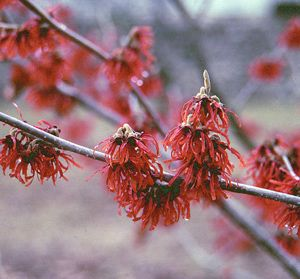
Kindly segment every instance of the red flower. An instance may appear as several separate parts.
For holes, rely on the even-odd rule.
[[[1,0],[0,5],[0,10],[4,8],[6,6],[14,4],[16,1],[17,0]]]
[[[220,179],[222,178],[229,184],[229,179],[233,169],[233,165],[230,161],[227,152],[228,150],[241,161],[241,156],[236,150],[231,147],[227,133],[229,126],[227,112],[216,96],[209,96],[210,88],[210,83],[208,73],[204,71],[204,85],[206,86],[201,88],[199,93],[191,100],[184,105],[181,114],[182,124],[171,130],[167,135],[164,141],[164,149],[171,148],[171,155],[172,159],[167,161],[170,163],[178,161],[180,164],[174,177],[169,183],[171,186],[181,175],[183,179],[181,186],[181,192],[193,199],[198,200],[202,198],[206,200],[215,200],[220,198],[227,197],[220,187]]]
[[[283,61],[279,59],[265,58],[258,58],[252,63],[251,64],[249,68],[249,72],[250,76],[258,80],[263,81],[269,82],[277,80],[282,76],[283,69],[284,65]]]
[[[151,136],[146,134],[134,132],[128,124],[124,124],[123,127],[119,128],[115,135],[101,143],[102,149],[108,154],[107,159],[107,164],[105,168],[107,172],[107,184],[109,191],[116,193],[115,199],[119,204],[127,212],[127,216],[131,218],[135,221],[142,220],[142,229],[150,224],[150,229],[154,229],[162,218],[165,225],[169,225],[178,221],[180,217],[189,218],[189,200],[181,194],[179,185],[175,183],[171,186],[158,181],[162,175],[162,166],[157,162],[158,150],[158,145],[155,139]]]
[[[162,85],[161,78],[160,80],[159,76],[153,75],[149,75],[149,73],[145,73],[147,72],[143,73],[143,78],[145,79],[139,79],[137,78],[132,80],[137,86],[141,88],[141,91],[144,95],[149,96],[155,96],[161,94],[163,86]]]
[[[22,25],[20,28],[9,33],[5,34],[0,37],[0,45],[1,53],[2,57],[8,59],[18,55],[25,57],[33,53],[39,49],[44,50],[51,50],[56,46],[60,39],[59,35],[46,24],[39,19],[35,18],[30,20]]]
[[[27,186],[30,186],[35,176],[42,183],[46,180],[51,179],[54,185],[59,177],[67,180],[64,174],[68,169],[71,164],[78,166],[71,156],[49,144],[45,144],[42,140],[31,138],[29,135],[18,129],[13,128],[10,134],[0,140],[0,164],[5,175],[6,170],[9,170],[10,177],[14,177]],[[60,130],[56,127],[42,120],[39,124],[46,124],[46,127],[36,126],[36,127],[54,135],[58,137]]]
[[[288,48],[295,49],[299,49],[300,47],[300,19],[298,18],[294,18],[289,21],[288,24],[286,28],[280,36],[279,41],[280,43]]]
[[[190,203],[187,197],[183,196],[180,192],[178,185],[174,186],[155,184],[151,186],[134,194],[129,202],[124,205],[128,217],[132,218],[134,222],[135,221],[142,220],[142,229],[144,229],[149,225],[151,230],[155,229],[161,219],[163,219],[163,224],[166,226],[171,225],[179,221],[180,217],[186,219],[190,219]]]
[[[158,145],[155,139],[150,135],[135,132],[128,124],[124,124],[123,127],[119,128],[115,135],[100,143],[96,148],[102,147],[102,150],[108,154],[107,161],[108,165],[106,166],[108,174],[107,183],[109,190],[117,193],[118,198],[127,199],[127,195],[130,195],[132,191],[136,192],[141,189],[145,188],[149,185],[153,185],[155,180],[161,176],[162,169],[161,165],[156,162],[158,154]],[[123,203],[121,199],[119,203]]]
[[[144,70],[144,66],[137,52],[132,49],[128,48],[119,48],[112,53],[112,57],[103,63],[103,70],[109,80],[114,83],[118,82],[121,83],[129,83],[132,77],[137,76],[141,76],[142,71]]]
[[[136,27],[132,29],[129,35],[128,41],[126,45],[113,51],[111,58],[104,62],[103,66],[103,70],[105,74],[110,81],[114,83],[123,83],[128,84],[132,78],[142,78],[143,71],[149,71],[150,68],[154,60],[154,58],[150,51],[152,47],[153,41],[153,35],[151,29],[148,27]]]
[[[300,208],[296,206],[286,205],[281,205],[280,209],[276,212],[275,222],[277,223],[279,228],[282,229],[286,229],[288,230],[288,234],[292,234],[294,232],[300,239]]]
[[[63,115],[67,114],[73,109],[76,104],[76,100],[73,98],[69,96],[64,95],[55,87],[46,87],[48,88],[40,87],[33,87],[28,93],[26,97],[27,101],[36,109],[42,109],[51,108],[55,110],[58,114]]]
[[[224,107],[217,96],[210,96],[202,89],[197,95],[183,105],[181,116],[182,120],[188,122],[195,127],[197,127],[200,125],[204,126],[208,129],[215,132],[220,133],[228,140],[227,134],[229,126],[229,121],[227,113],[230,111]]]
[[[147,26],[140,26],[138,27],[133,27],[130,32],[129,34],[129,38],[128,47],[129,47],[135,50],[141,54],[141,58],[142,58],[146,65],[151,65],[155,59],[151,52],[153,46],[154,36],[151,27]]]

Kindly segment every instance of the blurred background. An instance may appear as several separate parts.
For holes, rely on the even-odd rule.
[[[278,264],[262,251],[249,243],[246,237],[227,221],[225,216],[214,207],[205,208],[196,203],[193,207],[191,221],[182,221],[169,228],[161,226],[154,231],[141,233],[139,224],[128,219],[124,213],[120,215],[112,195],[106,191],[101,173],[94,173],[104,165],[82,158],[76,157],[84,169],[73,168],[68,173],[69,181],[58,181],[56,187],[47,182],[42,185],[35,183],[26,188],[17,181],[1,175],[0,216],[0,278],[56,278],[60,279],[67,278],[79,279],[88,278],[153,278],[157,279],[180,278],[289,278]],[[156,66],[163,82],[165,95],[179,105],[197,93],[202,83],[202,70],[208,68],[213,81],[212,93],[216,87],[225,98],[224,103],[239,114],[249,134],[253,135],[257,144],[270,135],[293,132],[299,129],[300,65],[300,51],[286,52],[278,47],[279,36],[290,18],[300,13],[300,1],[192,0],[181,1],[188,14],[184,13],[173,0],[153,1],[113,0],[109,1],[97,0],[34,1],[45,7],[62,3],[71,9],[75,30],[82,34],[94,33],[104,45],[109,46],[111,41],[124,39],[131,27],[141,25],[148,25],[153,28],[155,36],[154,53],[157,58]],[[92,147],[113,133],[116,128],[81,108],[76,108],[65,122],[51,110],[35,110],[21,97],[17,102],[23,113],[23,117],[31,124],[40,119],[50,119],[70,129],[82,129],[68,124],[69,119],[89,120],[89,130],[84,137],[73,141]],[[256,58],[266,54],[284,56],[289,65],[281,76],[269,82],[253,78],[249,72],[249,66]],[[5,92],[10,74],[8,63],[3,61],[0,65],[0,93]],[[0,110],[11,115],[19,116],[10,102],[1,97]],[[160,111],[164,111],[164,97],[151,97],[151,104]],[[233,138],[233,145],[246,157],[248,153],[237,140]],[[1,137],[7,133],[8,127],[1,127]],[[71,135],[66,132],[61,136],[71,139]],[[169,121],[174,125],[178,116]],[[240,169],[235,175],[240,176]]]

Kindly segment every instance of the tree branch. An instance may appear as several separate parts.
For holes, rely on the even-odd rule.
[[[57,88],[61,94],[74,98],[80,105],[90,111],[91,111],[101,118],[115,125],[118,125],[124,122],[124,121],[123,117],[122,117],[113,111],[102,105],[91,98],[89,96],[85,95],[79,93],[78,89],[69,85],[65,83],[61,82],[57,87]]]
[[[32,135],[56,146],[61,149],[70,151],[87,157],[104,162],[108,155],[104,153],[96,151],[92,149],[85,147],[47,133],[23,121],[17,119],[1,112],[0,113],[0,121],[5,123],[9,125],[20,129]],[[227,191],[246,194],[282,202],[293,205],[300,206],[300,197],[294,196],[279,192],[269,190],[245,184],[235,182],[231,182],[231,185],[227,185],[224,181],[220,181],[222,189]],[[164,171],[163,180],[167,182],[171,180],[175,176],[172,174]]]
[[[226,216],[234,223],[239,227],[243,229],[247,235],[251,237],[260,247],[266,251],[283,266],[288,273],[295,278],[300,278],[300,268],[299,264],[297,260],[286,253],[272,238],[267,231],[257,224],[250,219],[241,214],[227,202],[220,202],[216,204]]]

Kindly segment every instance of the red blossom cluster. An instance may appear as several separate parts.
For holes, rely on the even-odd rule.
[[[128,124],[124,124],[112,137],[100,143],[97,148],[101,147],[102,150],[108,154],[105,169],[107,173],[107,186],[110,191],[116,194],[115,199],[125,210],[128,216],[135,221],[142,220],[142,228],[144,228],[149,224],[151,229],[155,228],[162,218],[166,226],[178,221],[181,215],[189,219],[189,204],[179,196],[179,189],[178,185],[173,187],[167,185],[162,185],[161,179],[162,177],[162,166],[156,161],[159,153],[157,141],[151,135],[135,132]]]
[[[299,49],[300,47],[300,19],[298,18],[294,18],[289,21],[287,26],[280,36],[279,40],[280,44],[290,49]]]
[[[14,177],[27,186],[30,186],[35,176],[42,183],[50,178],[54,185],[59,177],[67,180],[64,174],[72,164],[79,167],[73,159],[71,155],[69,155],[55,147],[46,143],[39,139],[34,138],[20,129],[12,128],[9,134],[3,138],[0,139],[0,164],[5,175],[8,170],[10,177]],[[61,130],[45,121],[40,121],[38,126],[35,127],[58,137]]]
[[[282,60],[281,59],[261,57],[256,59],[250,64],[249,71],[250,76],[260,81],[266,82],[270,82],[278,80],[282,75],[283,71],[284,64]]]
[[[54,49],[58,42],[62,40],[59,34],[49,27],[49,25],[38,18],[33,18],[24,23],[23,25],[16,29],[9,30],[5,33],[1,34],[0,39],[0,59],[9,59],[14,57],[18,55],[22,57],[25,57],[32,54],[38,50],[48,51]]]
[[[76,103],[76,101],[70,96],[63,95],[57,85],[62,81],[67,82],[71,82],[71,69],[65,61],[63,57],[57,52],[45,52],[36,57],[31,58],[26,64],[14,64],[12,68],[11,78],[13,89],[12,97],[16,97],[26,89],[27,94],[26,98],[33,107],[37,109],[53,108],[58,114],[66,114],[72,110]]]
[[[201,87],[200,92],[183,106],[181,117],[182,123],[169,132],[164,141],[164,145],[165,149],[171,148],[171,155],[172,159],[167,162],[176,162],[180,164],[174,177],[170,182],[170,186],[178,177],[183,176],[183,182],[181,186],[181,191],[194,200],[214,200],[226,197],[226,195],[220,187],[220,178],[224,179],[228,185],[229,181],[234,166],[230,161],[228,155],[228,150],[241,161],[241,156],[235,149],[230,146],[230,142],[228,136],[229,120],[227,115],[228,111],[220,101],[217,96],[210,96],[210,84],[209,77],[206,71],[204,73],[204,87]]]
[[[112,53],[111,58],[104,62],[103,66],[103,70],[109,80],[113,83],[119,83],[129,84],[134,77],[141,79],[143,72],[150,72],[152,64],[154,60],[154,56],[152,55],[151,51],[153,44],[153,34],[151,28],[147,26],[143,26],[139,27],[134,27],[130,32],[128,36],[126,46],[115,49]]]
[[[299,196],[300,190],[300,178],[298,177],[300,168],[300,140],[294,138],[288,142],[281,137],[277,137],[272,141],[267,141],[253,150],[248,161],[248,175],[256,186],[286,193]],[[255,199],[254,204],[261,212],[261,216],[265,221],[275,222],[281,230],[285,231],[289,234],[296,234],[300,237],[300,214],[299,207],[291,205],[286,205],[278,202]]]

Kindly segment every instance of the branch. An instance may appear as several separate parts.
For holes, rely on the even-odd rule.
[[[166,129],[162,126],[161,121],[159,117],[156,113],[149,105],[146,99],[140,89],[135,84],[131,83],[132,90],[132,94],[136,97],[140,104],[142,106],[145,111],[151,118],[155,127],[162,137],[165,137],[166,135]]]
[[[61,23],[57,21],[46,12],[42,9],[35,5],[32,1],[28,0],[19,0],[20,2],[35,14],[39,16],[41,19],[47,23],[54,29],[59,33],[70,40],[92,53],[97,57],[101,59],[102,60],[106,60],[110,58],[110,55],[98,46],[90,41],[79,34],[68,28],[68,27]]]
[[[111,56],[99,47],[87,39],[77,33],[73,31],[63,24],[58,22],[42,9],[37,6],[30,0],[18,0],[30,10],[37,15],[63,36],[69,39],[78,45],[84,48],[90,52],[97,57],[104,61],[109,59]],[[139,102],[146,112],[151,118],[160,135],[165,136],[164,130],[160,122],[161,122],[159,117],[151,108],[146,101],[140,89],[131,82],[132,94],[137,98]],[[79,94],[75,94],[75,98],[82,104],[86,107],[90,108],[98,114],[100,110],[96,107],[92,100],[87,100],[87,98],[82,98]],[[109,120],[106,116],[106,114],[101,113],[101,116]]]
[[[61,82],[57,87],[57,88],[61,94],[74,98],[80,105],[88,110],[93,112],[98,116],[101,118],[106,120],[111,123],[115,125],[115,124],[118,125],[124,122],[124,119],[119,115],[118,114],[97,102],[88,96],[79,93],[78,89],[69,85],[65,83]]]
[[[275,259],[287,270],[289,274],[295,278],[300,278],[300,268],[299,264],[297,260],[286,253],[272,238],[267,231],[257,224],[250,219],[239,213],[239,211],[230,206],[228,202],[219,202],[217,205],[222,211],[225,214],[231,219],[231,221],[244,230],[246,234],[252,238],[260,247],[266,251]]]
[[[0,112],[0,121],[5,123],[9,125],[20,129],[32,135],[56,146],[61,149],[66,150],[100,161],[105,162],[105,158],[109,155],[74,143],[58,137],[54,136],[35,127],[25,122],[19,120],[4,113]],[[300,197],[295,196],[279,192],[269,190],[245,184],[235,182],[231,182],[231,185],[227,185],[224,181],[220,181],[222,189],[227,191],[246,194],[273,200],[293,205],[300,206]],[[163,180],[166,182],[170,181],[174,176],[173,174],[164,171]],[[179,178],[179,182],[183,178]]]

